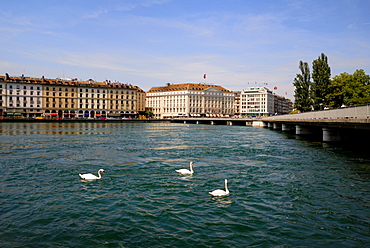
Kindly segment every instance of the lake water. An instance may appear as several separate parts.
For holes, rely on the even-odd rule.
[[[370,159],[369,155],[306,140],[268,129],[243,126],[192,125],[165,123],[0,123],[1,192],[0,203],[0,247],[370,247]],[[223,187],[224,179],[228,179],[230,195],[222,198],[212,198],[207,192]],[[78,173],[96,173],[101,167],[106,171],[101,180],[85,181],[79,179]],[[189,167],[190,160],[194,162],[194,176],[179,176],[174,170]]]

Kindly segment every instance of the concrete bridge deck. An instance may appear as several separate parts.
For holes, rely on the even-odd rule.
[[[345,108],[329,110],[309,112],[297,114],[277,116],[274,116],[263,118],[263,123],[275,123],[297,125],[303,125],[318,126],[336,128],[362,129],[366,130],[370,130],[370,104],[367,105],[357,106]]]
[[[245,118],[179,118],[173,119],[173,122],[181,123],[221,125],[246,125],[262,127],[268,127],[277,130],[294,133],[298,135],[302,135],[317,136],[322,138],[322,141],[352,141],[370,139],[370,104],[365,105],[345,108],[310,112],[296,114],[276,116],[255,119]]]

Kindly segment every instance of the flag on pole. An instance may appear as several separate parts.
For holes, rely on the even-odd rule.
[[[206,75],[205,73],[203,76],[203,77],[205,80],[207,76]]]

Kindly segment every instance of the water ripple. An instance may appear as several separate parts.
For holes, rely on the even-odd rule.
[[[352,156],[347,150],[335,149],[307,141],[287,138],[283,134],[264,129],[247,127],[194,125],[189,128],[179,124],[159,123],[154,124],[114,123],[67,123],[63,124],[47,123],[0,123],[2,143],[0,147],[2,175],[0,197],[1,222],[0,243],[1,247],[60,247],[190,247],[367,247],[370,243],[370,197],[369,193],[370,161],[365,157]],[[230,195],[222,198],[210,198],[209,191],[222,187],[225,177],[229,180]],[[96,173],[101,167],[108,171],[100,181],[80,181],[78,173]],[[190,161],[194,162],[194,176],[179,176],[174,170],[188,167]]]

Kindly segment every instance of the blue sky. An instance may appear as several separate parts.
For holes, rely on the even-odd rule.
[[[357,69],[363,69],[370,75],[370,1],[366,0],[222,0],[40,0],[3,0],[0,18],[0,74],[8,73],[13,76],[45,77],[50,78],[62,77],[83,80],[91,78],[97,81],[114,80],[139,86],[146,91],[155,86],[162,86],[166,83],[203,82],[203,74],[207,74],[206,83],[220,85],[230,90],[236,91],[255,84],[263,86],[267,83],[269,88],[278,87],[276,93],[293,99],[294,89],[292,83],[299,70],[298,65],[300,60],[310,63],[324,53],[328,58],[333,77],[343,72],[353,73]]]

